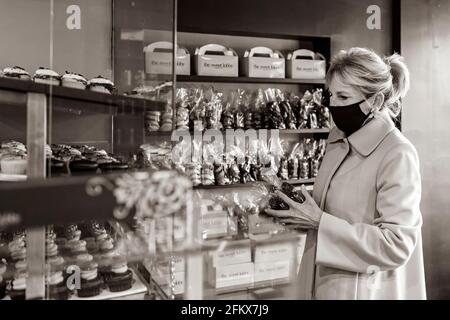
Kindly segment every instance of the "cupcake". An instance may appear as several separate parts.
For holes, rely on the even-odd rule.
[[[27,256],[27,253],[26,248],[20,248],[22,249],[15,250],[11,252],[11,258],[13,262],[17,262],[21,260],[25,260]]]
[[[97,92],[110,94],[113,92],[114,88],[114,83],[111,81],[101,76],[99,76],[89,81],[87,86],[89,90]]]
[[[76,224],[72,224],[67,226],[64,231],[65,236],[69,241],[72,240],[80,240],[81,236],[81,232]]]
[[[110,237],[108,239],[101,241],[99,245],[99,256],[98,254],[99,259],[98,261],[99,267],[99,271],[102,276],[106,276],[108,275],[110,271],[110,267],[112,259],[117,256],[117,252],[116,252],[113,241]]]
[[[59,251],[58,252],[58,247],[55,243],[55,241],[51,239],[47,239],[46,242],[46,258],[50,258],[58,255]]]
[[[58,255],[57,256],[51,257],[46,259],[46,263],[48,270],[52,270],[63,271],[65,270],[65,261],[63,257]]]
[[[127,261],[120,257],[115,257],[111,265],[110,273],[105,277],[105,281],[108,287],[111,292],[119,292],[128,290],[132,287],[133,277],[131,270],[128,268]]]
[[[47,276],[48,294],[49,298],[55,300],[67,300],[69,297],[69,290],[66,284],[66,282],[62,271],[50,271]]]
[[[29,73],[24,69],[18,66],[13,66],[15,67],[8,67],[4,69],[3,70],[3,77],[19,79],[24,80],[31,80],[31,77]]]
[[[86,241],[82,240],[75,240],[75,239],[67,242],[67,246],[69,250],[69,255],[67,256],[67,260],[69,264],[75,264],[78,256],[84,254],[88,253],[86,246],[87,245]]]
[[[27,260],[25,259],[21,260],[20,260],[15,263],[15,270],[18,271],[25,271],[25,273],[28,269]]]
[[[60,84],[60,75],[56,72],[47,68],[40,67],[38,70],[37,69],[33,78],[36,84],[37,83],[46,84],[55,86],[59,86]]]
[[[23,248],[25,248],[26,245],[24,240],[21,238],[19,238],[14,240],[10,242],[9,241],[8,248],[10,253],[17,251]]]
[[[82,90],[86,89],[87,85],[87,80],[80,74],[78,74],[66,71],[64,75],[61,78],[61,84],[62,86],[67,87],[78,89],[82,89]]]
[[[70,250],[72,255],[77,255],[87,253],[87,243],[85,242],[87,241],[74,239],[67,242],[67,246],[68,246]]]
[[[103,283],[102,279],[98,275],[98,263],[92,262],[87,262],[80,266],[81,270],[81,278],[80,289],[77,290],[77,295],[80,297],[92,297],[97,296],[100,294]]]
[[[24,271],[17,271],[14,276],[14,280],[11,282],[11,286],[9,292],[9,294],[12,300],[25,300],[26,290],[26,280],[28,276],[28,273]]]

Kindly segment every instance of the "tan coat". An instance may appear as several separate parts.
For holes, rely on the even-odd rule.
[[[330,133],[326,154],[314,187],[314,199],[326,213],[322,217],[317,235],[316,262],[314,293],[315,299],[426,299],[424,269],[421,234],[422,218],[419,206],[421,198],[421,181],[418,156],[414,147],[395,127],[387,112],[383,110],[375,118],[347,139],[341,131],[334,127]]]

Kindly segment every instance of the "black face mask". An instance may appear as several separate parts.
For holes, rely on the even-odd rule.
[[[363,100],[357,103],[345,106],[330,106],[328,107],[335,123],[337,127],[347,135],[347,137],[349,136],[361,128],[370,115],[370,113],[367,115],[361,110],[360,105],[366,100]]]

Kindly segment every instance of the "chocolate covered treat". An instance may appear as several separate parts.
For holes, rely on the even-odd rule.
[[[297,191],[292,185],[284,181],[281,187],[281,191],[285,194],[291,199],[299,203],[303,203],[305,200],[305,198],[301,191]]]
[[[279,166],[278,176],[283,180],[287,180],[289,179],[288,168],[288,163],[287,159],[283,157],[280,162],[280,168]]]

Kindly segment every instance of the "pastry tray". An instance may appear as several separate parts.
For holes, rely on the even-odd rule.
[[[80,298],[74,295],[68,299],[70,300],[102,300],[119,299],[123,297],[134,295],[142,294],[147,292],[148,290],[145,284],[136,275],[133,270],[133,284],[132,288],[126,291],[120,292],[112,292],[107,289],[103,289],[99,295],[94,297],[86,298]]]

